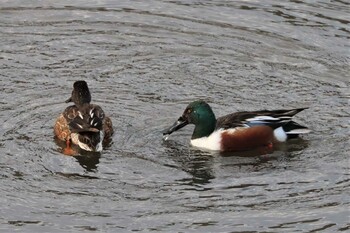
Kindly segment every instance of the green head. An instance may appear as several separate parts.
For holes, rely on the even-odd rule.
[[[189,104],[182,115],[175,124],[164,132],[163,135],[168,135],[175,131],[176,131],[188,124],[194,124],[195,128],[193,133],[192,138],[193,139],[209,136],[215,129],[216,121],[215,115],[212,110],[210,106],[204,101],[195,101]]]

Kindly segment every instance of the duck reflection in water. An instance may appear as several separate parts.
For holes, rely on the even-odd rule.
[[[204,152],[196,149],[184,147],[180,145],[177,142],[170,140],[166,141],[162,141],[166,149],[166,153],[169,154],[168,158],[170,158],[177,163],[180,169],[191,175],[190,179],[187,178],[180,181],[192,186],[203,185],[210,183],[215,177],[212,170],[214,156],[209,152]]]
[[[93,172],[97,170],[97,165],[99,164],[99,160],[101,156],[101,152],[92,152],[84,150],[75,145],[71,145],[71,149],[74,150],[75,154],[74,158],[78,161],[78,162],[85,170],[89,172]],[[55,141],[58,146],[61,153],[63,153],[63,152],[64,149],[61,149],[65,147],[65,142],[62,141],[57,138],[55,138]]]
[[[97,169],[101,155],[100,153],[89,152],[83,151],[81,155],[79,156],[75,156],[75,157],[78,162],[86,171],[91,172],[95,172]]]

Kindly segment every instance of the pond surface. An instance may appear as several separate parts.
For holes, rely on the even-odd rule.
[[[0,232],[124,232],[128,231],[189,232],[345,232],[350,230],[350,205],[349,116],[350,6],[348,1],[272,1],[224,1],[166,0],[135,1],[91,0],[63,1],[1,0],[0,5],[0,121],[0,206]],[[236,111],[304,107],[310,107],[296,116],[296,121],[313,129],[311,134],[277,147],[273,153],[263,156],[248,156],[244,153],[213,153],[192,148],[189,143],[193,127],[189,126],[171,136],[168,141],[163,141],[161,132],[178,118],[188,103],[201,98],[209,102],[218,117]],[[55,119],[67,105],[63,102],[70,96],[73,82],[82,79],[88,81],[94,103],[99,104],[112,119],[116,128],[113,143],[100,154],[71,157],[62,154],[60,144],[53,139],[53,126]]]

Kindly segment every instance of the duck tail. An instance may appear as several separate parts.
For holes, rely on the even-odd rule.
[[[283,129],[287,135],[288,139],[295,138],[299,136],[299,134],[303,134],[310,133],[311,131],[310,129],[305,126],[303,126],[293,121],[291,121],[286,124],[282,126]]]
[[[85,150],[92,151],[101,151],[102,149],[102,145],[103,133],[101,132],[83,132],[85,133],[80,133],[78,137],[80,143],[86,147]]]

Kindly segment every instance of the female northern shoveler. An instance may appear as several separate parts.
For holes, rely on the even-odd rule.
[[[293,116],[306,108],[293,109],[289,110],[284,110],[245,112],[239,112],[230,114],[216,119],[211,107],[205,101],[195,101],[188,105],[183,114],[172,126],[163,132],[165,139],[172,133],[180,129],[188,124],[194,124],[195,128],[191,140],[192,145],[198,147],[211,150],[224,151],[241,151],[266,146],[271,147],[273,143],[286,141],[287,139],[296,137],[300,134],[310,133],[310,130],[306,127],[300,125],[292,120]]]
[[[65,152],[68,154],[72,154],[70,147],[70,142],[77,145],[84,150],[98,152],[104,147],[101,145],[109,142],[114,131],[113,130],[111,118],[105,116],[104,112],[100,106],[94,104],[90,104],[91,100],[91,95],[87,83],[84,81],[76,81],[73,86],[72,96],[65,103],[74,102],[75,105],[72,105],[66,108],[62,114],[56,120],[54,128],[54,132],[57,138],[61,140],[66,141],[67,145]]]

